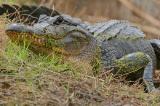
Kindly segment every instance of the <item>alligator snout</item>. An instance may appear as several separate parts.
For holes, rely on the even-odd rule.
[[[13,23],[13,24],[8,25],[6,29],[6,32],[11,31],[18,32],[29,33],[33,33],[33,27],[22,24],[17,23]]]

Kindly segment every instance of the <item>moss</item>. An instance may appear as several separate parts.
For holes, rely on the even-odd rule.
[[[147,65],[149,61],[147,57],[144,53],[140,52],[135,53],[133,55],[133,53],[123,57],[123,58],[120,59],[116,61],[115,60],[116,74],[127,74],[135,72],[143,68]]]

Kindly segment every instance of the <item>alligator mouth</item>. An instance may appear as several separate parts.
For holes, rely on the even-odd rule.
[[[71,37],[53,34],[48,33],[41,33],[41,34],[34,31],[34,27],[33,26],[29,26],[21,24],[10,24],[6,30],[6,33],[11,40],[11,41],[21,45],[22,44],[25,42],[28,43],[31,48],[37,49],[36,51],[42,52],[38,49],[43,49],[43,51],[47,51],[56,52],[60,53],[64,55],[78,55],[85,44],[86,45],[88,43],[84,38],[82,42],[78,42],[76,38],[76,40]]]
[[[40,34],[36,33],[35,33],[33,29],[34,29],[33,26],[29,26],[21,24],[16,24],[18,23],[9,25],[5,32],[6,32],[6,33],[10,39],[14,42],[20,42],[27,41],[37,45],[41,46],[45,45],[47,37],[46,38],[45,34],[40,36]]]
[[[5,32],[6,32],[7,35],[11,40],[13,42],[20,45],[24,43],[24,42],[29,44],[30,47],[34,49],[37,49],[36,52],[38,51],[41,52],[40,50],[46,51],[48,54],[48,51],[51,51],[51,49],[55,49],[53,50],[59,53],[67,54],[68,56],[68,53],[63,50],[60,46],[63,45],[57,37],[54,38],[49,35],[45,34],[40,34],[33,31],[33,27],[31,26],[29,26],[21,24],[12,24],[10,25],[9,25]]]
[[[21,44],[20,45],[24,43],[24,42],[29,44],[30,48],[34,51],[36,52],[40,52],[40,53],[42,52],[46,54],[46,53],[49,54],[53,52],[52,50],[53,50],[58,53],[60,53],[66,55],[71,55],[71,53],[69,53],[63,50],[63,48],[53,46],[47,42],[47,38],[39,37],[34,34],[27,32],[23,32],[11,31],[7,30],[9,31],[6,31],[6,33],[12,41],[13,42],[17,44]]]
[[[46,38],[36,36],[35,34],[28,32],[20,32],[11,30],[7,30],[6,33],[10,39],[14,42],[19,43],[23,43],[24,41],[30,43],[32,43],[38,46],[44,46],[46,43]]]

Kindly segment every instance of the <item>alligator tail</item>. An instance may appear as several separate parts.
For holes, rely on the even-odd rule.
[[[0,15],[7,14],[7,18],[11,20],[16,20],[17,23],[17,21],[20,22],[28,23],[33,22],[37,22],[39,17],[41,14],[45,14],[45,15],[54,17],[55,16],[60,14],[56,11],[52,9],[46,8],[48,7],[40,6],[35,6],[21,5],[23,6],[14,5],[2,4],[0,7]]]

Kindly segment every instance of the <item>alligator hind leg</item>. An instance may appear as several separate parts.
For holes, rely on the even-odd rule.
[[[143,73],[138,76],[140,79],[143,75],[143,81],[145,84],[148,92],[152,92],[153,90],[153,93],[156,89],[153,82],[153,65],[152,60],[147,54],[140,52],[134,52],[136,53],[132,53],[125,56],[115,61],[115,69],[114,73],[120,75],[118,74],[122,75],[126,75],[124,74],[130,75],[130,77],[135,77],[135,75],[131,73],[139,73],[139,71],[141,71],[140,73]],[[142,70],[143,68],[144,70],[144,71]],[[137,75],[136,76],[137,78]]]

